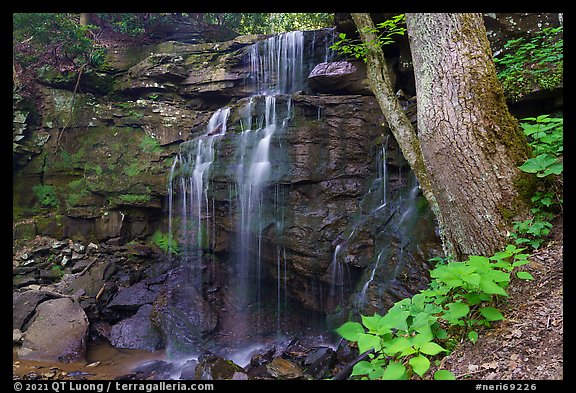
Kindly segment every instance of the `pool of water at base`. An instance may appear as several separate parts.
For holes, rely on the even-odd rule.
[[[136,366],[147,361],[160,360],[165,360],[165,352],[160,350],[152,352],[143,350],[125,349],[118,349],[106,343],[92,343],[88,345],[86,355],[86,361],[66,363],[50,361],[22,360],[18,358],[17,347],[13,347],[13,374],[17,375],[22,378],[32,372],[36,373],[40,376],[54,373],[54,379],[59,379],[59,376],[68,379],[73,376],[82,377],[89,380],[112,380],[120,376],[130,374]],[[68,376],[62,376],[62,371]]]

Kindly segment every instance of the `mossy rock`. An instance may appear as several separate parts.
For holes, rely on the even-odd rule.
[[[201,357],[195,371],[195,378],[201,380],[232,380],[236,373],[243,373],[244,371],[242,367],[227,359],[212,355],[208,355]]]
[[[13,224],[13,239],[15,240],[19,239],[24,240],[31,240],[36,236],[37,232],[36,224],[34,220],[24,220]]]
[[[78,70],[68,71],[61,72],[52,66],[48,65],[44,65],[37,69],[36,76],[39,82],[45,85],[61,89],[71,90],[75,90],[78,82],[78,87],[82,92],[87,92],[105,94],[113,90],[114,80],[111,74],[104,72],[100,72],[88,67],[85,68],[80,76],[80,80],[78,81]]]

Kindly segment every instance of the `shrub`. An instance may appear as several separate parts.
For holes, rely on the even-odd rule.
[[[542,29],[530,38],[524,37],[507,41],[504,45],[503,51],[497,54],[494,58],[499,78],[508,97],[515,100],[528,93],[533,89],[535,85],[543,89],[552,89],[563,79],[563,26]]]
[[[408,379],[417,374],[422,379],[431,367],[431,360],[443,353],[449,352],[455,345],[460,337],[466,337],[474,344],[478,338],[478,329],[505,318],[496,306],[498,298],[508,296],[505,290],[511,279],[512,270],[528,263],[527,254],[522,253],[523,249],[509,244],[504,250],[488,258],[483,256],[471,256],[465,262],[442,261],[430,273],[432,280],[428,288],[413,296],[395,303],[385,315],[361,316],[362,323],[356,322],[347,322],[336,330],[343,338],[357,343],[360,352],[375,351],[368,355],[370,360],[361,361],[355,365],[352,371],[352,378],[371,379]],[[433,379],[454,379],[453,374],[446,370],[439,370],[433,374]],[[529,280],[534,278],[527,272],[517,272],[516,277]]]
[[[44,207],[59,207],[59,200],[57,199],[55,190],[53,186],[49,185],[40,184],[33,187],[33,192],[38,202]]]

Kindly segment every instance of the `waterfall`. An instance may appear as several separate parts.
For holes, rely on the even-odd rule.
[[[307,75],[305,68],[311,66],[305,64],[304,33],[299,30],[271,37],[253,44],[248,52],[247,60],[250,76],[248,80],[254,93],[238,111],[239,117],[235,136],[226,137],[227,123],[231,108],[227,106],[214,112],[208,123],[204,134],[190,141],[183,143],[170,171],[168,197],[170,239],[175,237],[177,215],[179,222],[179,241],[184,252],[194,264],[201,266],[204,251],[214,244],[216,235],[215,219],[216,203],[210,196],[211,169],[218,156],[219,143],[226,138],[234,147],[235,164],[232,175],[236,183],[229,186],[229,216],[234,223],[234,228],[230,241],[230,295],[236,315],[237,334],[247,337],[258,337],[263,309],[266,303],[270,303],[270,289],[264,288],[263,258],[265,251],[270,258],[265,232],[274,227],[276,237],[282,233],[284,211],[280,207],[284,194],[277,185],[275,189],[271,187],[273,168],[271,157],[276,135],[288,126],[292,117],[292,102],[289,94],[303,89]],[[284,321],[280,316],[287,313],[287,269],[286,250],[279,244],[274,244],[272,252],[276,255],[276,278],[275,293],[277,331],[280,335]],[[199,267],[193,274],[194,285],[201,285],[201,276]]]
[[[337,244],[333,256],[332,261],[329,267],[330,271],[330,290],[329,294],[330,298],[337,302],[335,304],[342,304],[344,300],[344,294],[343,290],[344,286],[344,267],[342,262],[338,259],[338,255],[341,249],[341,244]]]
[[[226,106],[213,113],[202,136],[181,144],[181,150],[170,167],[168,191],[169,226],[170,240],[178,238],[183,252],[195,266],[193,283],[198,289],[202,284],[202,259],[216,244],[216,214],[228,214],[230,238],[226,256],[230,258],[224,265],[230,280],[226,287],[226,308],[232,313],[227,322],[234,330],[234,338],[247,345],[259,344],[274,326],[277,336],[287,333],[290,322],[289,283],[291,267],[287,251],[282,244],[285,210],[286,186],[278,182],[278,163],[275,159],[283,133],[288,132],[293,117],[292,94],[305,89],[307,72],[312,66],[309,59],[325,61],[331,58],[327,39],[323,45],[305,46],[304,32],[296,31],[271,37],[252,45],[247,52],[246,61],[250,76],[246,80],[253,94],[245,99],[243,105]],[[388,263],[390,253],[384,250],[390,243],[390,234],[396,233],[399,225],[410,220],[416,209],[417,183],[413,182],[399,190],[390,188],[387,162],[388,137],[384,136],[374,151],[374,176],[367,194],[360,199],[361,211],[339,237],[326,271],[310,278],[318,281],[306,288],[323,303],[333,306],[324,310],[327,314],[338,308],[344,312],[350,295],[355,295],[358,307],[366,305],[370,290],[380,278]],[[391,227],[381,235],[375,235],[374,258],[363,270],[363,278],[352,276],[349,253],[360,232],[387,225]],[[231,154],[229,167],[217,169],[233,179],[215,200],[213,173],[215,163],[222,154]],[[317,116],[320,121],[323,115],[319,106]],[[236,119],[234,124],[227,124],[230,118]],[[324,51],[315,55],[311,50]],[[226,133],[230,127],[235,132]]]
[[[235,243],[236,262],[238,270],[237,295],[242,308],[246,308],[252,299],[250,294],[255,292],[257,304],[261,300],[260,295],[262,236],[263,225],[261,220],[264,201],[264,189],[270,179],[271,167],[269,154],[272,137],[277,128],[276,103],[276,96],[265,96],[264,124],[255,130],[249,128],[243,131],[239,137],[238,160],[236,172],[237,206],[238,211],[237,228],[237,237]],[[245,123],[250,127],[252,114],[248,111]],[[253,108],[253,100],[251,99],[248,105]],[[257,249],[255,260],[251,257]]]
[[[294,31],[271,37],[252,46],[249,59],[250,69],[250,73],[254,81],[256,93],[269,95],[274,94],[288,94],[302,89],[306,75],[304,75],[304,33],[301,31]]]
[[[200,258],[203,249],[207,248],[207,243],[213,230],[214,223],[210,218],[214,215],[211,213],[208,192],[208,187],[210,175],[210,169],[215,159],[215,142],[225,135],[230,108],[225,107],[216,111],[211,117],[206,128],[206,133],[193,140],[182,144],[180,153],[176,156],[170,171],[168,196],[169,200],[169,244],[171,248],[174,230],[174,213],[175,208],[173,200],[175,185],[181,200],[179,212],[180,226],[180,243],[184,252],[189,256],[195,252]],[[175,179],[175,169],[178,164],[180,168],[180,177]]]

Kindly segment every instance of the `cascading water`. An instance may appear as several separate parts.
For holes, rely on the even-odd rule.
[[[249,76],[247,83],[254,93],[239,111],[239,123],[233,139],[235,164],[231,177],[235,179],[235,184],[229,187],[229,217],[236,222],[230,243],[230,267],[233,278],[230,284],[231,295],[228,301],[234,311],[233,322],[236,337],[244,341],[259,342],[261,320],[264,309],[269,309],[271,291],[263,287],[264,276],[262,264],[264,245],[263,231],[271,225],[278,236],[283,232],[284,210],[281,200],[286,196],[278,186],[270,187],[273,169],[273,165],[270,159],[274,138],[286,128],[292,117],[292,106],[291,93],[304,89],[306,76],[312,65],[305,61],[305,41],[303,32],[295,31],[271,37],[252,45],[248,52],[247,61]],[[211,168],[217,156],[216,151],[225,136],[230,109],[226,107],[214,112],[203,135],[181,145],[181,152],[176,156],[170,172],[168,194],[170,244],[177,228],[182,251],[195,263],[201,264],[203,250],[209,247],[208,239],[215,238],[214,201],[210,202],[209,191]],[[276,260],[276,284],[274,300],[276,304],[276,333],[281,334],[288,320],[287,269],[286,250],[280,245],[274,243],[272,252]],[[201,286],[201,279],[195,278],[195,286]],[[322,59],[328,59],[328,54],[322,53]],[[179,226],[175,223],[177,215]]]
[[[301,31],[294,31],[271,37],[254,45],[251,50],[249,62],[250,66],[250,74],[254,81],[256,93],[268,95],[277,94],[288,94],[302,89],[305,77],[304,72],[304,33]]]
[[[179,189],[178,193],[181,197],[180,222],[182,240],[178,243],[182,244],[185,252],[200,251],[206,247],[206,242],[211,231],[211,221],[207,219],[210,215],[208,192],[209,179],[211,166],[215,159],[215,142],[225,135],[227,120],[231,109],[225,107],[215,112],[211,117],[207,126],[206,133],[191,141],[183,143],[181,147],[181,153],[176,156],[170,172],[169,191],[169,220],[170,236],[172,236],[173,218],[173,190],[174,176],[176,165],[180,166]]]
[[[214,255],[205,255],[205,250],[213,249],[216,241],[216,214],[225,214],[231,224],[225,229],[229,235],[224,265],[228,279],[223,297],[227,313],[219,321],[222,336],[230,336],[230,341],[238,344],[236,350],[259,347],[266,335],[278,337],[288,332],[292,317],[289,288],[292,261],[282,241],[289,212],[284,208],[289,188],[280,181],[278,158],[282,141],[294,116],[292,93],[306,89],[306,76],[312,65],[309,61],[311,48],[321,52],[316,57],[316,62],[330,60],[328,45],[306,46],[303,32],[296,31],[268,38],[251,46],[247,52],[246,64],[249,70],[247,85],[254,94],[235,105],[222,108],[213,113],[203,135],[182,144],[180,153],[175,158],[169,174],[168,196],[169,244],[177,238],[182,254],[187,255],[192,267],[191,282],[202,294],[202,264]],[[387,163],[388,137],[383,136],[381,144],[375,151],[374,181],[361,202],[361,212],[333,242],[332,259],[324,272],[315,272],[318,285],[310,285],[310,297],[319,297],[319,305],[328,305],[322,313],[329,314],[352,300],[360,311],[369,302],[370,292],[383,274],[395,275],[399,271],[387,269],[391,239],[394,235],[406,243],[405,234],[399,227],[411,221],[416,209],[417,182],[391,190]],[[363,271],[362,277],[352,277],[348,258],[358,233],[374,229],[374,259]],[[228,196],[225,203],[220,196],[218,209],[212,195],[219,176],[226,176],[227,183],[222,192]],[[224,153],[232,163],[216,177],[213,172],[215,164]],[[318,106],[316,121],[321,124],[323,113]],[[234,361],[241,364],[248,359],[235,357]],[[234,117],[236,124],[226,124]]]

